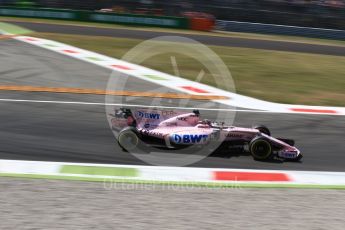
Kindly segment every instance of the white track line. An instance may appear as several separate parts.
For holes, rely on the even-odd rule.
[[[137,65],[86,50],[50,40],[25,36],[19,36],[14,39],[43,48],[58,53],[90,63],[136,78],[182,92],[196,95],[203,94],[221,95],[230,98],[227,100],[214,100],[214,102],[229,106],[251,110],[262,110],[269,111],[273,113],[296,114],[308,114],[331,115],[345,115],[345,107],[312,106],[302,105],[295,105],[275,103],[261,100],[241,95],[223,90],[197,82],[192,81]],[[150,78],[147,77],[148,75],[153,76],[157,76],[165,80]]]
[[[226,100],[213,100],[214,102],[228,106],[245,109],[245,111],[260,111],[264,110],[270,113],[295,114],[303,114],[332,116],[339,115],[345,116],[345,107],[312,106],[302,105],[295,105],[275,103],[261,100],[226,91],[207,85],[192,81],[137,65],[86,50],[50,40],[25,36],[20,36],[13,38],[16,40],[40,47],[48,50],[90,63],[133,77],[162,86],[170,88],[177,91],[194,95],[206,95],[210,94],[215,95],[220,95],[230,98]],[[157,76],[165,80],[149,78],[147,76]]]
[[[278,114],[292,114],[288,112],[278,112],[272,111],[256,110],[234,109],[223,109],[219,108],[217,109],[213,108],[193,107],[188,107],[166,106],[162,106],[158,105],[156,106],[152,105],[132,104],[110,103],[91,102],[75,101],[62,101],[40,100],[36,100],[14,99],[8,99],[0,98],[0,102],[29,103],[36,103],[59,104],[85,105],[104,106],[111,106],[126,107],[145,108],[168,109],[192,110],[217,111],[232,112],[255,113]],[[326,116],[323,114],[308,114],[309,115],[321,115]],[[299,114],[300,115],[308,115],[306,114]],[[331,115],[329,116],[333,116],[335,115]]]

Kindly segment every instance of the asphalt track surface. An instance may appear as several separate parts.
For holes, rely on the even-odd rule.
[[[272,50],[282,51],[299,52],[330,55],[345,56],[345,47],[325,45],[311,44],[292,42],[276,41],[253,39],[239,38],[203,35],[183,34],[182,36],[196,40],[204,44],[209,45],[226,46]],[[30,29],[37,32],[61,33],[72,34],[96,36],[101,36],[141,39],[143,40],[150,39],[160,36],[179,36],[179,34],[166,32],[152,31],[136,30],[112,28],[87,27],[83,26],[48,24],[43,23],[23,22],[9,21],[10,23]]]
[[[0,159],[9,159],[102,163],[127,164],[148,164],[120,150],[108,125],[104,105],[40,103],[0,101]],[[294,138],[305,157],[303,163],[281,162],[261,162],[253,161],[251,157],[243,155],[210,156],[192,165],[198,167],[234,168],[304,170],[344,171],[345,167],[344,141],[345,131],[344,127],[345,117],[335,116],[277,114],[237,112],[234,124],[241,126],[250,126],[254,124],[265,124],[269,126],[274,136]],[[13,40],[1,41],[0,58],[0,84],[7,85],[26,85],[56,87],[72,87],[105,89],[109,78],[113,73],[109,70],[46,50]],[[0,99],[13,99],[59,101],[92,102],[105,103],[105,96],[49,93],[36,93],[0,91]],[[156,85],[133,78],[129,76],[126,80],[126,90],[139,91],[157,90]],[[145,98],[126,98],[126,103],[150,105],[153,100]],[[174,106],[179,105],[175,100],[163,99],[159,101],[163,105]],[[215,119],[215,112],[201,111],[205,118]],[[201,102],[191,101],[186,106],[200,106]],[[165,91],[163,87],[157,91]]]

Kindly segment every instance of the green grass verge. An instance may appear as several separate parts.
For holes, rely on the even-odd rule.
[[[66,176],[55,176],[45,175],[23,174],[12,174],[0,173],[0,177],[12,177],[16,178],[39,179],[66,180],[73,181],[101,182],[110,185],[113,183],[123,183],[141,185],[156,185],[169,186],[194,187],[199,187],[225,189],[230,189],[253,188],[280,188],[282,189],[287,188],[310,189],[338,189],[345,190],[345,185],[314,185],[300,184],[296,185],[292,184],[271,184],[249,183],[240,183],[242,184],[234,183],[223,183],[201,182],[187,182],[165,181],[155,181],[139,180],[123,179],[101,178],[88,177]]]
[[[25,35],[26,34],[32,33],[33,31],[11,24],[2,22],[0,22],[0,30],[2,30],[8,33],[15,34]]]
[[[291,52],[285,52],[254,49],[229,47],[211,46],[209,47],[219,55],[231,71],[235,84],[238,93],[265,100],[282,103],[297,104],[339,106],[345,106],[345,57],[340,56],[322,55]],[[33,36],[55,40],[117,58],[121,58],[126,52],[142,41],[140,40],[132,39],[60,34],[34,33]],[[158,70],[172,74],[174,73],[170,58],[172,56],[176,57],[181,76],[193,80],[195,80],[203,66],[199,63],[185,56],[172,53],[157,56],[145,61],[142,65]],[[206,70],[206,74],[201,81],[206,84],[215,85],[221,78],[210,75]]]
[[[181,29],[160,28],[154,27],[142,27],[126,25],[113,24],[105,23],[83,22],[63,20],[41,19],[29,18],[7,17],[0,17],[0,21],[10,21],[25,22],[42,23],[62,25],[69,25],[91,27],[121,29],[140,30],[149,31],[166,32],[180,34],[190,34],[211,36],[226,37],[247,38],[252,39],[267,40],[278,41],[295,42],[312,44],[331,45],[341,46],[345,46],[345,41],[329,39],[308,38],[304,37],[296,36],[278,35],[274,35],[251,33],[229,32],[218,31],[216,32],[208,32],[196,31]]]
[[[107,167],[86,166],[69,165],[65,165],[61,167],[60,173],[65,174],[72,174],[89,175],[110,176],[115,176],[134,177],[138,175],[137,170],[134,168]]]

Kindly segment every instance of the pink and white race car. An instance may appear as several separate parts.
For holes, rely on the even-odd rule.
[[[231,146],[241,146],[243,150],[250,153],[255,160],[267,160],[276,158],[293,161],[298,161],[302,158],[302,154],[294,145],[294,141],[290,139],[275,138],[271,136],[269,129],[262,125],[251,128],[244,128],[232,126],[227,126],[222,123],[214,122],[207,120],[201,120],[199,111],[196,110],[191,113],[152,109],[137,109],[133,110],[121,108],[122,109],[115,109],[115,113],[110,115],[110,119],[113,130],[117,131],[117,139],[118,143],[123,150],[131,152],[143,146],[157,146],[169,149],[184,149],[188,147],[204,147],[211,143],[216,143],[217,148],[213,151],[224,148],[231,152]]]

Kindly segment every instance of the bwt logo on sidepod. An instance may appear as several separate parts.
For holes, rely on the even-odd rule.
[[[139,111],[136,112],[136,113],[138,117],[142,118],[151,119],[155,119],[159,120],[160,118],[160,114],[156,113],[150,113]]]
[[[208,136],[209,135],[197,134],[192,134],[194,135],[188,134],[181,135],[177,134],[173,134],[172,137],[172,141],[178,144],[192,144],[204,142],[207,140]]]

